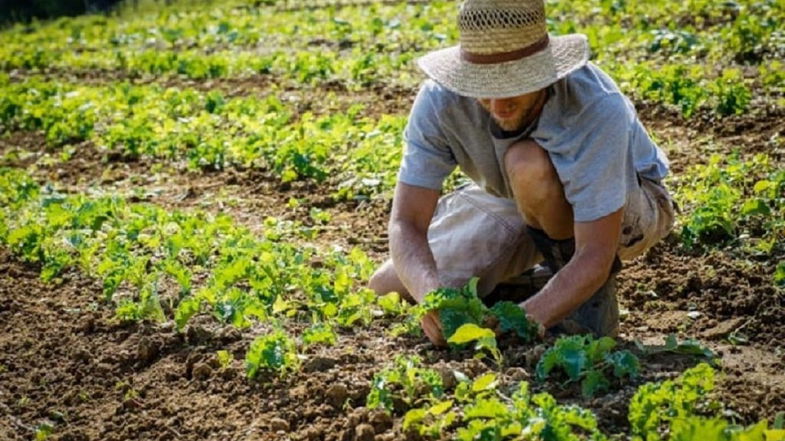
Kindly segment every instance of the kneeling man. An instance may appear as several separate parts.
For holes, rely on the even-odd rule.
[[[396,291],[418,302],[428,293],[440,287],[458,287],[478,275],[480,296],[488,295],[495,286],[542,262],[554,275],[541,290],[520,304],[531,319],[555,332],[616,336],[618,329],[618,307],[615,290],[615,275],[621,268],[620,259],[635,258],[666,235],[674,224],[671,198],[661,182],[669,170],[664,153],[653,143],[638,119],[632,104],[605,73],[588,61],[588,43],[584,35],[548,36],[543,0],[465,0],[459,13],[460,45],[430,53],[417,62],[429,77],[418,93],[405,132],[406,149],[399,174],[389,226],[390,259],[373,275],[369,286],[380,294]],[[458,166],[474,183],[439,199],[444,179]],[[445,345],[438,318],[433,311],[423,318],[422,329],[434,344]]]

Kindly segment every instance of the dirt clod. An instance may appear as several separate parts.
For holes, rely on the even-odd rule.
[[[193,378],[200,380],[204,380],[209,378],[212,374],[213,370],[208,363],[200,363],[195,365],[192,372]]]
[[[379,434],[384,432],[392,428],[394,423],[392,418],[390,414],[385,411],[379,410],[371,412],[369,419],[370,424],[374,427],[375,433]]]
[[[333,358],[327,357],[317,356],[306,361],[303,366],[303,372],[322,372],[330,369],[335,366],[338,362],[338,360]]]
[[[374,427],[369,424],[359,424],[355,429],[355,435],[354,439],[357,441],[374,441],[376,432],[375,433]]]
[[[348,390],[346,386],[340,382],[329,387],[326,392],[326,396],[327,402],[335,408],[339,408],[343,405],[346,400],[348,396]]]
[[[271,430],[276,432],[281,431],[287,432],[290,428],[289,422],[281,418],[272,418],[269,423]]]
[[[519,367],[510,367],[505,373],[506,377],[513,382],[518,382],[528,380],[530,376],[528,371],[526,369]]]
[[[145,337],[140,339],[137,348],[137,359],[143,363],[147,364],[153,361],[157,356],[159,352],[159,344],[152,340]]]

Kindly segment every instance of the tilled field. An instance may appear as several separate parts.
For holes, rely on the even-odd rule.
[[[480,350],[435,348],[411,325],[413,311],[395,299],[378,300],[364,289],[370,271],[387,257],[387,223],[405,119],[421,78],[407,59],[454,40],[450,2],[276,9],[237,2],[211,4],[212,15],[173,4],[155,12],[61,20],[60,24],[12,28],[1,33],[0,72],[0,337],[0,440],[346,440],[454,439],[474,421],[509,423],[503,411],[477,410],[478,403],[492,398],[523,413],[514,391],[524,381],[532,394],[549,394],[561,408],[528,403],[550,427],[570,427],[569,435],[537,431],[530,439],[585,439],[593,429],[617,440],[640,437],[629,403],[644,385],[673,379],[703,362],[713,363],[717,382],[695,406],[691,423],[722,420],[742,427],[768,420],[768,441],[784,437],[780,413],[785,410],[785,223],[785,140],[783,83],[776,60],[785,50],[773,31],[756,27],[763,49],[739,48],[718,38],[763,14],[776,27],[784,15],[781,6],[744,3],[736,15],[699,5],[669,6],[705,49],[683,48],[689,38],[677,33],[662,50],[629,37],[630,51],[597,45],[596,62],[628,89],[646,128],[671,159],[672,178],[666,182],[682,209],[675,232],[642,257],[626,264],[620,275],[621,333],[615,345],[640,359],[637,376],[609,376],[607,387],[590,397],[563,375],[538,379],[537,366],[557,339],[529,342],[507,335],[498,338],[499,360]],[[580,2],[571,13],[561,3],[547,6],[573,20],[578,32],[618,29],[649,36],[631,20],[588,19],[590,10]],[[658,79],[672,94],[659,94],[625,70],[636,63],[665,76],[692,55],[704,71],[683,71],[682,100],[672,92],[678,74]],[[403,355],[414,357],[410,381],[376,380]],[[259,48],[264,41],[296,48],[296,62]],[[715,60],[726,61],[745,74],[707,74]],[[274,336],[275,349],[253,362],[254,347]],[[245,14],[270,13],[268,29],[247,22]],[[625,11],[645,15],[664,29],[671,22],[653,11]],[[474,439],[512,439],[534,426]],[[374,407],[373,392],[390,393],[390,406]],[[444,396],[428,392],[428,374],[434,372]],[[706,422],[691,439],[738,439],[708,435]],[[683,351],[662,349],[668,335],[673,335]],[[79,50],[65,56],[64,32]],[[665,440],[674,428],[665,420],[658,427]],[[468,383],[477,400],[460,401]],[[428,425],[451,413],[456,415],[441,427]],[[411,423],[415,410],[424,409],[420,425]],[[594,416],[572,413],[575,404]],[[288,27],[301,19],[300,34]],[[623,53],[630,64],[612,61]],[[239,56],[219,58],[234,48]],[[692,96],[688,86],[707,91]],[[27,47],[37,41],[39,56]],[[378,34],[391,37],[374,45]]]

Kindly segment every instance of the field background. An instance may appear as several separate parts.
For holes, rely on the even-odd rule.
[[[785,4],[780,0],[726,2],[653,0],[547,1],[548,26],[554,34],[580,32],[589,36],[593,62],[609,73],[632,100],[651,136],[669,155],[673,172],[666,182],[681,207],[677,227],[669,237],[620,273],[621,334],[617,345],[640,356],[640,376],[617,382],[593,398],[583,398],[579,387],[558,378],[535,382],[534,367],[553,340],[535,344],[502,338],[503,363],[475,359],[473,350],[437,350],[411,328],[410,310],[394,296],[378,299],[363,286],[387,253],[386,227],[408,110],[423,78],[412,63],[417,56],[456,43],[457,2],[226,1],[126,3],[115,13],[12,25],[0,32],[0,432],[0,439],[117,440],[386,440],[422,437],[402,428],[405,411],[429,402],[428,394],[418,390],[413,402],[397,402],[392,412],[368,409],[374,377],[400,355],[419,356],[421,368],[434,368],[451,394],[458,372],[475,379],[495,372],[498,391],[508,391],[524,379],[535,392],[549,392],[562,404],[576,404],[595,413],[601,432],[623,440],[634,435],[627,404],[641,384],[673,378],[705,359],[696,355],[642,351],[635,343],[662,344],[666,335],[695,340],[716,353],[717,383],[701,413],[747,426],[785,410]],[[452,438],[459,423],[446,426],[442,438]],[[456,173],[450,187],[464,179]]]

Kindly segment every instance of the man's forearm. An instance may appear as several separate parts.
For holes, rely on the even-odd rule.
[[[391,222],[389,230],[391,256],[397,273],[401,281],[415,300],[420,303],[427,293],[439,288],[439,280],[435,262],[427,240],[427,231],[424,231],[404,222]]]
[[[612,259],[608,262],[607,256],[601,256],[587,252],[576,254],[571,261],[556,274],[536,295],[525,301],[522,305],[531,318],[548,328],[558,323],[568,316],[595,293],[602,286],[609,274]]]

